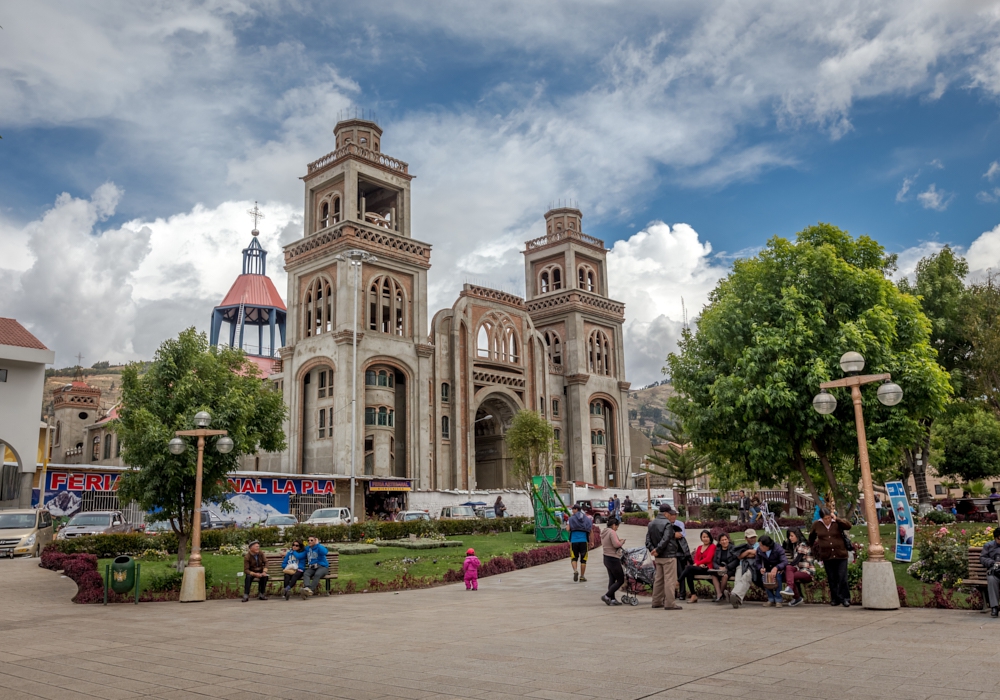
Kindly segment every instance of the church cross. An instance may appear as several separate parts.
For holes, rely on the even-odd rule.
[[[259,209],[256,200],[253,209],[248,210],[248,214],[253,218],[254,222],[254,230],[258,229],[257,228],[258,220],[261,220],[265,218],[263,214]]]

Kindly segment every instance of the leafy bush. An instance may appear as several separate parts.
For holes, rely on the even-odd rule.
[[[535,531],[535,525],[533,521],[531,522],[527,522],[522,525],[522,533],[528,535],[533,535]]]
[[[167,571],[162,574],[156,575],[151,578],[146,585],[147,590],[155,592],[176,591],[180,590],[183,577],[182,572],[172,571]]]
[[[781,517],[781,514],[786,510],[787,506],[786,502],[780,501],[767,501],[767,505],[771,513],[777,518]]]
[[[908,567],[908,573],[926,583],[940,583],[949,587],[954,586],[958,580],[968,576],[968,539],[950,532],[947,528],[942,527],[936,531],[918,530],[916,545],[918,560]]]
[[[130,533],[126,534],[112,534],[84,536],[63,540],[57,540],[52,543],[58,550],[65,554],[91,554],[99,558],[110,558],[122,555],[136,556],[140,553],[152,547],[156,544],[162,545],[158,537],[155,543],[143,533]],[[176,541],[174,547],[172,551],[176,551]]]
[[[233,556],[242,555],[245,553],[243,548],[237,545],[228,543],[221,545],[216,553],[218,555],[228,555]]]
[[[727,504],[713,502],[702,506],[701,509],[701,514],[705,520],[729,520],[733,516],[738,515],[738,510]]]
[[[378,553],[379,549],[375,544],[355,543],[343,543],[331,547],[341,555],[370,554]]]
[[[943,511],[931,510],[924,516],[924,520],[929,523],[936,524],[946,524],[955,522],[956,518],[953,514],[947,511]]]
[[[970,537],[968,543],[968,547],[981,547],[994,539],[993,534],[995,528],[988,526],[982,532],[974,533]],[[43,562],[44,560],[44,552],[43,554]]]
[[[140,553],[139,558],[145,561],[165,561],[174,557],[167,550],[160,549],[149,548]]]

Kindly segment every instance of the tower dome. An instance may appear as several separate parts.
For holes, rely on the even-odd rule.
[[[256,205],[250,213],[255,217],[255,226],[250,243],[242,252],[242,272],[236,279],[221,303],[213,309],[210,336],[210,345],[218,347],[223,323],[229,323],[229,342],[222,345],[242,349],[260,368],[265,375],[269,374],[278,355],[278,348],[286,343],[286,307],[274,284],[266,274],[266,261],[267,253],[259,243],[256,221],[262,217]],[[248,326],[257,328],[256,338],[257,343],[253,345],[254,334],[246,332]],[[269,333],[263,332],[266,326]]]

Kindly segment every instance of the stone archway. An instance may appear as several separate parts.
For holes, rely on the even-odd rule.
[[[27,482],[29,487],[28,496],[29,503],[24,503],[21,495],[23,476],[24,463],[17,449],[12,445],[0,439],[0,507],[9,508],[25,507],[30,504],[30,481]],[[14,462],[5,464],[7,449],[13,456]]]
[[[501,393],[495,392],[485,397],[478,407],[474,424],[475,446],[475,473],[476,487],[482,489],[510,487],[512,482],[510,474],[510,460],[507,456],[504,435],[509,427],[518,408],[512,399]]]

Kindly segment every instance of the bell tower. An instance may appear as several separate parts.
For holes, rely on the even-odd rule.
[[[545,213],[546,234],[525,244],[526,303],[531,318],[543,337],[548,355],[550,400],[546,403],[546,415],[559,432],[565,479],[621,488],[625,486],[629,465],[628,412],[623,346],[624,304],[608,297],[606,249],[602,240],[582,232],[582,211],[573,207],[559,207]]]

